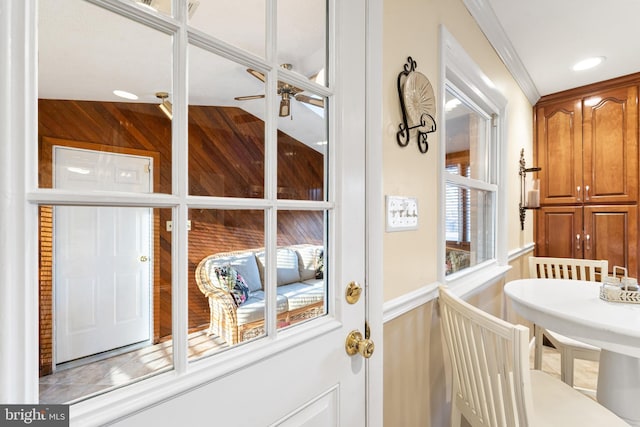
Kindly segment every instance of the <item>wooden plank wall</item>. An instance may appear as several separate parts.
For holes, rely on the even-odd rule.
[[[189,194],[232,197],[262,197],[264,193],[264,122],[241,109],[230,107],[189,106]],[[40,99],[39,104],[38,128],[40,141],[43,136],[158,153],[160,170],[155,192],[171,193],[171,123],[155,104],[101,102]],[[196,209],[189,212],[192,228],[189,237],[189,271],[193,272],[201,259],[212,253],[264,246],[264,217],[261,211],[217,211]],[[324,159],[323,155],[283,133],[278,133],[278,192],[280,198],[299,198],[307,200],[323,200]],[[159,341],[171,336],[171,233],[166,231],[166,221],[171,220],[170,209],[159,209],[159,278],[154,285],[159,287],[159,321],[154,334]],[[278,223],[278,244],[292,244],[306,242],[321,243],[323,235],[323,215],[318,212],[281,212]],[[208,303],[197,288],[194,277],[189,274],[189,329],[196,330],[207,324],[209,316]],[[41,343],[51,342],[51,277],[41,280]],[[52,187],[50,154],[40,152],[40,188]],[[46,373],[51,367],[50,346],[41,348],[41,373]],[[48,255],[41,250],[41,259],[46,260]]]

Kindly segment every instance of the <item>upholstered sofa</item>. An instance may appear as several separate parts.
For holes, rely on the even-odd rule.
[[[265,296],[264,286],[265,264],[265,253],[263,249],[218,253],[206,257],[198,264],[195,274],[197,285],[209,302],[210,314],[210,322],[207,333],[217,335],[231,345],[265,334]],[[323,246],[303,244],[277,248],[277,285],[276,310],[278,327],[284,327],[325,313],[324,297],[325,293],[323,274]]]

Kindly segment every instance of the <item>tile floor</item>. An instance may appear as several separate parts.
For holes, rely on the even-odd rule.
[[[598,362],[582,360],[574,360],[574,386],[579,389],[586,390],[586,395],[595,399],[595,391],[597,387]],[[560,379],[560,355],[554,348],[545,346],[543,356],[542,370]],[[531,368],[533,368],[533,348],[530,356]]]
[[[59,369],[55,373],[40,378],[40,403],[51,404],[76,402],[87,398],[133,382],[141,380],[147,377],[172,368],[172,344],[170,340],[159,344],[135,350],[105,359],[65,369]],[[228,347],[225,341],[217,337],[207,337],[203,331],[189,334],[189,359],[195,359],[212,354],[224,348]]]

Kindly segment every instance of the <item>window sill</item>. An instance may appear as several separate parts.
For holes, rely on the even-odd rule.
[[[461,271],[453,274],[445,279],[445,285],[449,287],[455,294],[461,297],[465,297],[480,291],[490,284],[502,279],[505,275],[512,267],[508,265],[499,265],[493,260]]]

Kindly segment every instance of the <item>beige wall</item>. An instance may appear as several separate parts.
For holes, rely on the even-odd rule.
[[[518,211],[519,190],[518,171],[520,150],[525,147],[525,155],[531,165],[532,141],[532,110],[531,105],[478,27],[461,0],[396,0],[384,2],[383,79],[383,194],[417,197],[419,209],[419,229],[414,231],[384,233],[384,300],[389,301],[437,280],[437,223],[439,131],[428,135],[429,149],[428,154],[420,154],[414,139],[406,148],[399,147],[396,141],[396,132],[402,119],[396,85],[398,75],[410,55],[417,63],[417,69],[428,77],[436,93],[436,98],[440,97],[439,27],[443,24],[508,100],[507,111],[507,157],[508,248],[513,251],[532,241],[532,214],[528,211],[525,231],[520,231]]]
[[[439,100],[440,94],[440,25],[444,25],[507,99],[507,137],[505,154],[507,166],[507,237],[508,251],[518,251],[533,241],[532,212],[527,212],[525,230],[521,232],[518,212],[519,190],[518,172],[520,151],[524,147],[527,164],[532,166],[532,107],[467,10],[461,0],[388,0],[384,3],[383,48],[383,189],[385,195],[417,197],[419,209],[419,228],[415,231],[384,233],[384,300],[388,302],[437,281],[439,264],[445,263],[437,259],[439,138],[438,132],[429,135],[429,152],[421,155],[413,139],[406,148],[399,147],[395,138],[401,116],[396,85],[397,77],[409,55],[417,62],[417,69],[429,78]],[[437,302],[431,301],[386,323],[384,329],[384,426],[442,426],[448,424],[449,414],[448,372],[440,338]],[[505,278],[468,297],[469,301],[494,314],[518,321],[504,301],[502,290],[504,283],[527,275],[527,254],[511,261],[511,269]]]

